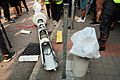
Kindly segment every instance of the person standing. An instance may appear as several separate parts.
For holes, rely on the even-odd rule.
[[[96,13],[95,20],[90,24],[100,24],[100,21],[102,13],[104,6],[104,4],[105,0],[96,0]]]
[[[28,15],[29,13],[29,9],[28,8],[25,0],[20,0],[20,3],[22,2],[27,12]],[[22,13],[22,8],[20,4],[20,8],[20,9]]]
[[[9,61],[15,56],[15,52],[13,51],[10,52],[7,47],[2,33],[2,30],[0,28],[0,48],[4,56],[4,62],[8,62]],[[0,21],[0,25],[2,25],[1,20]]]
[[[21,13],[20,8],[20,0],[8,0],[10,4],[11,7],[14,7],[14,11],[16,15],[16,18],[19,18]]]
[[[105,49],[105,45],[107,40],[109,36],[111,26],[113,21],[119,17],[120,19],[120,0],[107,0],[105,4],[104,10],[103,13],[101,20],[100,27],[100,36],[98,40],[100,48],[99,51],[104,51]]]
[[[56,25],[59,20],[61,16],[61,13],[63,0],[45,0],[45,4],[48,4],[46,6],[48,15],[50,18],[50,14],[49,9],[52,9],[51,10],[51,14],[54,26],[55,25]],[[50,8],[49,7],[50,5]]]
[[[54,25],[56,25],[59,20],[61,16],[61,13],[63,0],[57,0],[55,1],[53,0],[53,3],[51,3],[51,11]]]
[[[7,0],[0,0],[0,5],[3,9],[5,18],[9,21],[8,22],[14,23],[16,21],[10,18],[10,17],[9,4]]]
[[[86,6],[88,2],[88,0],[80,0],[80,4],[81,12],[81,17],[80,17],[75,21],[80,22],[85,22],[86,18]]]
[[[47,11],[48,18],[50,19],[51,18],[51,14],[49,13],[51,13],[51,9],[50,2],[49,0],[45,0],[45,2],[43,1],[45,3]]]

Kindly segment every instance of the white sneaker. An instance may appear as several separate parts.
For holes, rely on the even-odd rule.
[[[84,19],[81,19],[81,16],[80,19],[76,20],[78,22],[85,22],[86,18],[84,16]]]
[[[77,16],[74,17],[75,20],[79,20],[81,18]]]

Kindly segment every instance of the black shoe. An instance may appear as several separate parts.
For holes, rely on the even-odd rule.
[[[69,27],[68,25],[68,29],[71,29],[70,25]]]
[[[99,51],[105,51],[105,44],[104,44],[99,40],[101,39],[98,39],[99,47]]]
[[[91,22],[93,23],[89,23],[92,25],[100,25],[100,22]]]
[[[8,22],[13,23],[15,23],[15,20],[13,19],[9,19]]]
[[[105,47],[100,46],[99,51],[105,51]]]

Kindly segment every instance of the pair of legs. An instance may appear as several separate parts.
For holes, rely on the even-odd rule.
[[[0,5],[3,9],[5,18],[9,21],[12,22],[16,22],[10,18],[10,16],[9,5],[7,0],[1,0]]]
[[[105,0],[96,0],[96,12],[97,10],[96,17],[96,22],[100,22],[98,21],[100,20],[103,8],[103,5]]]
[[[50,4],[46,4],[47,13],[49,20],[51,16],[50,11],[51,7]]]
[[[10,61],[15,54],[15,52],[10,52],[7,48],[3,35],[1,29],[0,30],[0,48],[4,56],[4,61]]]
[[[82,0],[78,1],[80,2],[81,13],[81,17],[77,19],[77,22],[85,22],[86,17],[85,19],[86,13],[86,6],[88,2],[88,0]]]
[[[120,5],[118,4],[116,4],[112,1],[114,0],[108,0],[105,6],[101,20],[100,27],[100,37],[98,42],[99,42],[100,47],[100,51],[104,51],[105,49],[105,44],[109,36],[111,26],[113,21],[118,17],[120,17]]]
[[[16,18],[18,18],[19,17],[21,13],[20,6],[20,0],[9,0],[10,6],[15,8],[13,9],[15,14],[16,14]]]
[[[61,4],[53,4],[55,3],[51,4],[51,11],[52,15],[51,13],[53,20],[54,20],[58,22],[61,16],[61,12],[62,6]]]
[[[29,9],[28,8],[25,0],[20,0],[20,9],[22,13],[22,9],[21,2],[22,2],[27,12],[28,13],[29,13]]]
[[[20,4],[17,5],[19,6],[15,6],[14,11],[16,15],[16,19],[17,18],[22,15],[22,13],[20,9]]]
[[[0,46],[1,50],[3,53],[4,54],[9,54],[9,50],[7,48],[3,35],[1,29],[0,31]]]
[[[94,18],[93,23],[90,24],[99,24],[99,23],[103,9],[104,4],[103,6],[105,0],[97,0],[95,1],[96,5],[96,11],[95,20]]]
[[[62,4],[50,3],[52,4],[46,4],[47,12],[49,18],[52,17],[53,23],[55,26],[59,20],[61,16]],[[50,15],[50,13],[51,13],[51,14]]]
[[[56,4],[56,3],[46,4],[46,8],[47,8],[47,14],[48,14],[48,16],[50,18],[50,16],[52,16],[52,18],[53,20],[59,21],[61,14],[60,13],[61,13],[62,5],[61,4]],[[51,15],[50,14],[51,13]],[[50,10],[51,9],[51,10]],[[51,11],[51,12],[50,11]]]

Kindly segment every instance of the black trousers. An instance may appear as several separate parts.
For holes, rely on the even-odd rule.
[[[51,11],[53,20],[59,21],[59,20],[61,16],[62,4],[58,4],[52,3],[51,6]]]
[[[46,4],[47,13],[49,18],[50,18],[50,8],[51,10],[50,4]]]
[[[7,0],[0,0],[0,5],[3,9],[5,18],[8,18],[6,19],[10,20],[10,16],[9,5]]]
[[[101,45],[105,45],[106,42],[109,36],[110,30],[110,26],[111,28],[112,23],[116,18],[120,17],[120,4],[116,4],[112,1],[114,0],[108,0],[105,4],[103,14],[101,19],[100,28],[100,43]]]
[[[29,9],[28,8],[25,0],[19,0],[22,1],[23,4],[27,12],[29,12]],[[22,13],[22,7],[20,5],[20,9]]]
[[[9,54],[9,50],[7,48],[3,35],[1,29],[0,30],[0,48],[4,55],[5,54]]]
[[[20,16],[19,12],[20,13],[18,6],[15,6],[16,12],[17,10],[17,15]]]

